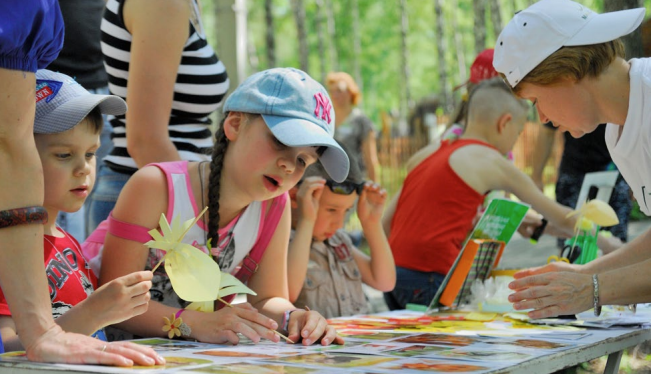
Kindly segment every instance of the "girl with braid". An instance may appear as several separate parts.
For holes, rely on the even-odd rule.
[[[257,343],[262,337],[278,343],[279,339],[272,329],[286,333],[291,340],[307,345],[320,341],[322,345],[343,342],[318,312],[296,308],[288,299],[287,270],[287,252],[290,230],[290,208],[287,191],[299,181],[308,165],[320,161],[333,180],[342,181],[347,177],[349,164],[346,154],[334,140],[334,112],[326,90],[303,71],[289,68],[277,68],[258,73],[250,77],[231,94],[224,106],[225,117],[216,135],[216,141],[211,162],[189,162],[185,161],[151,164],[137,171],[126,185],[109,217],[85,243],[85,253],[101,264],[100,284],[130,273],[152,268],[165,253],[143,246],[151,237],[146,233],[157,226],[162,212],[171,221],[178,216],[182,222],[196,216],[208,205],[208,213],[188,232],[183,241],[202,249],[211,241],[211,255],[223,271],[232,273],[258,294],[232,308],[220,308],[211,313],[183,310],[187,303],[176,295],[162,266],[155,273],[148,312],[116,325],[122,330],[141,337],[168,336],[163,330],[163,317],[183,314],[182,337],[212,343],[239,343],[238,332]],[[98,255],[94,243],[104,243],[103,255]]]

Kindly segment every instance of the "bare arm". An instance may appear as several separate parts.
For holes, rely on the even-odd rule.
[[[87,298],[55,320],[65,331],[74,332],[86,335],[91,335],[100,329],[115,323],[119,323],[136,315],[146,312],[150,296],[149,291],[153,274],[149,271],[142,271],[132,273],[116,279],[100,287]]]
[[[386,236],[390,238],[391,225],[397,206],[401,194],[402,186],[390,200],[386,208],[382,218],[382,226]]]
[[[368,178],[372,181],[379,182],[379,164],[377,152],[376,131],[369,131],[366,137],[362,143],[362,154],[364,162],[368,174]]]
[[[480,194],[484,194],[493,190],[502,190],[515,194],[520,200],[531,205],[533,209],[541,214],[559,229],[571,236],[577,217],[565,218],[572,211],[567,207],[563,206],[548,198],[537,188],[531,179],[495,150],[479,145],[470,145],[460,148],[451,154],[449,161],[450,166],[463,181]]]
[[[259,265],[259,270],[249,279],[249,285],[258,295],[249,298],[252,305],[263,313],[276,321],[281,328],[284,312],[297,308],[288,300],[287,273],[287,250],[290,228],[290,207],[286,206],[278,226],[271,240]],[[337,336],[335,331],[318,312],[312,311],[298,310],[290,313],[288,337],[296,343],[301,337],[304,345],[310,345],[321,339],[321,345],[327,345],[333,342],[343,343],[343,339]]]
[[[362,225],[362,228],[370,249],[370,257],[355,248],[353,254],[361,274],[363,282],[376,289],[386,292],[393,290],[396,282],[396,269],[390,246],[381,224],[382,209],[386,200],[386,191],[382,189],[376,184],[366,184],[358,202],[358,216]]]
[[[132,0],[125,3],[124,10],[125,25],[132,35],[131,59],[129,65],[129,77],[127,87],[127,102],[129,110],[126,115],[127,149],[139,168],[149,163],[180,160],[180,156],[169,135],[168,129],[174,93],[174,87],[184,45],[188,37],[190,8],[186,0]]]
[[[294,302],[298,297],[302,289],[307,271],[312,241],[312,237],[318,212],[320,198],[323,191],[325,180],[318,177],[308,177],[301,184],[296,196],[297,209],[291,214],[297,214],[296,226],[293,239],[289,242],[288,261],[288,275],[289,301]]]
[[[437,150],[440,146],[440,141],[435,143],[429,144],[418,151],[410,157],[406,164],[407,173],[411,172],[415,167]]]
[[[188,310],[183,313],[183,320],[191,329],[190,338],[204,342],[217,343],[236,343],[240,340],[236,334],[241,333],[256,343],[263,337],[277,342],[278,338],[269,330],[277,328],[275,322],[257,312],[250,305],[246,304],[230,308],[226,307],[211,313],[198,312]],[[157,227],[160,214],[167,211],[167,183],[163,174],[157,167],[144,167],[132,176],[122,191],[112,214],[116,219],[145,227]],[[102,285],[110,281],[145,268],[149,249],[140,243],[107,234],[105,242],[100,279]],[[137,335],[149,337],[163,337],[167,334],[162,330],[164,317],[170,317],[180,310],[156,301],[150,301],[146,312],[116,325]],[[146,194],[141,193],[146,190]]]
[[[534,182],[539,189],[543,190],[543,179],[544,169],[552,150],[556,131],[545,126],[541,125],[540,127],[538,136],[535,141],[535,146],[533,154],[532,176],[531,177]]]
[[[528,314],[533,318],[542,318],[564,314],[572,314],[590,309],[593,305],[593,289],[592,274],[598,274],[600,301],[602,305],[639,303],[651,301],[651,284],[648,277],[648,270],[651,265],[651,259],[648,242],[651,237],[651,230],[643,234],[619,250],[584,265],[572,265],[561,263],[553,263],[539,268],[529,269],[516,274],[516,280],[508,286],[516,292],[508,297],[516,309],[536,309]]]
[[[0,210],[43,205],[44,187],[42,168],[32,133],[35,109],[35,74],[20,71],[0,69],[0,86],[4,94],[0,97],[0,166]],[[50,300],[47,291],[47,283],[43,267],[43,226],[39,224],[32,224],[4,228],[0,229],[0,242],[2,246],[0,253],[0,283],[11,308],[20,312],[15,315],[15,323],[25,346],[29,347],[42,335],[48,331],[56,328],[51,312]]]

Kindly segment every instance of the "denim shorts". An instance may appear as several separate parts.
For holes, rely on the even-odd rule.
[[[384,293],[384,298],[387,305],[390,310],[405,309],[408,303],[424,305],[428,306],[434,297],[446,275],[433,272],[423,272],[400,267],[396,267],[396,274],[397,278],[395,287],[392,291]]]
[[[87,218],[86,223],[87,236],[104,220],[108,218],[109,214],[113,209],[121,191],[130,177],[130,175],[113,171],[107,165],[103,164],[100,167],[94,189],[88,199],[89,203],[86,209]]]

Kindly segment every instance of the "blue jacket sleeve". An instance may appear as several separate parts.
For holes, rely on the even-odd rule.
[[[0,68],[32,72],[45,67],[56,58],[63,45],[64,27],[63,21],[57,0],[1,0],[0,5]]]

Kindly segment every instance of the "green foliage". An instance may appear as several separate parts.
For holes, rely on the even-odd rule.
[[[358,82],[363,90],[362,108],[376,123],[380,124],[380,113],[399,109],[401,100],[405,95],[402,72],[400,2],[396,0],[357,0],[359,12],[359,30],[361,49],[355,52],[353,38],[353,0],[324,0],[324,4],[332,3],[335,22],[335,37],[333,41],[328,35],[324,8],[323,25],[326,52],[325,71],[334,71],[328,50],[332,45],[337,50],[339,70],[353,73],[355,59],[358,55],[362,81]],[[434,0],[406,0],[408,23],[407,46],[408,54],[407,58],[410,75],[407,84],[411,93],[412,105],[423,98],[441,94],[444,88],[440,86],[437,51],[437,40],[442,37],[445,45],[445,59],[447,68],[448,90],[462,83],[474,58],[475,18],[472,0],[443,1],[444,36],[436,35]],[[276,65],[299,67],[299,50],[295,19],[291,0],[273,0]],[[248,35],[257,64],[256,69],[261,70],[269,67],[267,56],[264,0],[248,0]],[[315,0],[303,0],[306,14],[307,40],[309,48],[309,73],[318,80],[321,75],[322,65],[320,60],[317,30],[317,4]],[[230,1],[222,0],[202,0],[204,21],[209,35],[215,35],[215,13],[227,6]],[[525,9],[534,0],[499,0],[502,23],[506,24],[517,10]],[[492,47],[497,36],[491,22],[490,9],[486,0],[486,47]],[[577,0],[595,11],[602,11],[605,0]],[[458,51],[455,42],[455,33],[460,37],[462,50]],[[459,66],[458,52],[462,53],[465,66]],[[462,89],[454,93],[454,102],[458,101]],[[651,1],[645,0],[645,5],[651,9]],[[456,29],[452,22],[453,16],[457,24]]]

